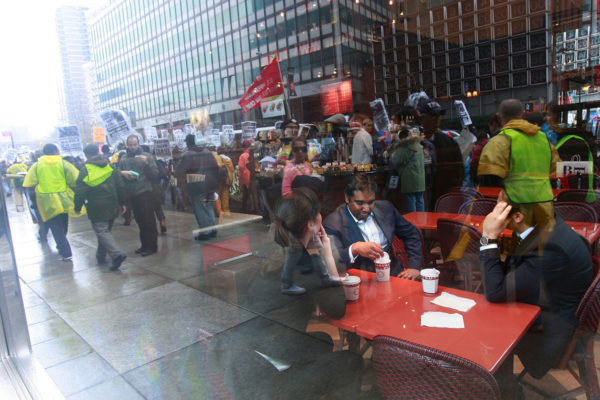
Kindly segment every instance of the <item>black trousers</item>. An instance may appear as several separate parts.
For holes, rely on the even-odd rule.
[[[50,229],[52,233],[58,249],[59,254],[63,257],[71,257],[72,255],[70,245],[66,237],[68,229],[68,214],[64,213],[56,216],[44,222],[45,225]]]
[[[138,226],[140,233],[141,248],[150,251],[157,251],[157,240],[158,234],[156,226],[156,222],[154,216],[153,195],[151,191],[147,191],[130,198],[135,220]]]

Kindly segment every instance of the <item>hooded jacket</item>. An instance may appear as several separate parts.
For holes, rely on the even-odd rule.
[[[125,204],[125,198],[123,180],[118,170],[113,169],[106,158],[100,155],[96,155],[88,159],[84,166],[80,171],[79,175],[76,182],[74,205],[75,211],[79,211],[86,202],[88,217],[93,222],[109,221],[115,218],[119,215],[119,206]]]
[[[52,218],[61,214],[68,213],[73,210],[73,192],[71,187],[74,187],[78,174],[78,170],[70,163],[66,161],[59,155],[44,155],[38,159],[38,161],[32,165],[25,178],[23,183],[23,187],[35,187],[36,199],[36,203],[43,221],[45,222]]]
[[[396,144],[396,149],[392,155],[391,162],[396,169],[400,177],[400,193],[406,193],[425,192],[425,178],[424,155],[424,151],[421,143],[423,139],[419,136],[410,136],[400,140]]]

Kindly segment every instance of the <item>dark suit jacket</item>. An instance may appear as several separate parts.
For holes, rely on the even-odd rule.
[[[515,301],[538,305],[542,307],[541,317],[521,342],[516,351],[525,366],[533,377],[540,378],[559,362],[578,322],[575,313],[580,300],[593,279],[592,257],[583,241],[560,217],[556,217],[556,224],[544,242],[538,229],[534,229],[516,248],[514,254],[506,260],[504,267],[501,262],[497,248],[481,251],[478,256],[483,278],[486,297],[490,302],[506,302]]]
[[[408,268],[420,270],[422,263],[422,244],[421,237],[416,227],[404,219],[391,203],[387,201],[376,201],[373,211],[375,221],[384,233],[389,245],[384,249],[390,256],[391,260],[390,271],[391,275],[396,276],[405,268],[399,259],[393,256],[392,246],[394,235],[403,240],[408,257],[409,263]],[[339,253],[340,261],[346,264],[347,268],[356,268],[375,272],[374,262],[370,259],[359,256],[352,265],[350,262],[348,249],[353,243],[365,241],[356,223],[348,210],[347,204],[341,205],[324,220],[323,225],[327,233],[332,236],[333,241]]]

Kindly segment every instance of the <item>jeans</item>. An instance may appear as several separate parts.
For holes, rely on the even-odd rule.
[[[200,228],[204,228],[212,226],[215,226],[216,222],[215,214],[215,202],[211,196],[213,192],[207,192],[205,182],[194,182],[192,183],[188,183],[188,190],[193,211],[195,215],[198,224]],[[200,236],[208,236],[217,232],[215,228],[211,230],[204,231],[198,235]],[[211,200],[207,200],[207,196],[208,194]]]
[[[146,191],[134,197],[131,197],[131,203],[135,220],[138,226],[140,233],[141,248],[150,251],[157,251],[157,240],[158,234],[156,226],[156,222],[154,217],[153,196],[151,191]]]
[[[424,211],[424,201],[423,192],[416,192],[412,193],[404,193],[402,194],[405,205],[407,212],[419,211],[422,212]]]
[[[53,236],[56,243],[59,254],[63,257],[71,257],[72,255],[70,245],[66,237],[68,229],[68,214],[64,213],[56,216],[46,221],[45,220],[45,224],[51,231]]]
[[[113,259],[119,256],[124,254],[119,248],[111,232],[114,220],[108,221],[91,222],[92,227],[97,237],[98,243],[98,247],[96,253],[96,257],[99,259],[104,259],[107,253]]]

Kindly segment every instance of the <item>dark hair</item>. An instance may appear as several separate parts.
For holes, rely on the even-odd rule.
[[[43,150],[43,154],[46,155],[57,155],[59,154],[59,150],[57,146],[56,145],[52,143],[47,143],[49,144],[44,145]]]
[[[191,134],[187,134],[185,138],[185,142],[188,149],[190,149],[196,146],[195,139],[195,135]]]
[[[106,154],[110,153],[110,146],[107,144],[103,144],[101,147],[101,149],[102,153],[106,155]]]
[[[404,128],[398,133],[398,138],[400,139],[404,139],[406,138],[410,135],[410,131],[408,129]]]
[[[369,175],[363,174],[357,174],[351,177],[350,177],[346,184],[345,190],[345,194],[351,199],[354,195],[354,191],[370,191],[377,194],[377,183]]]
[[[83,151],[86,157],[89,158],[91,157],[99,154],[98,146],[94,144],[89,144],[84,147]]]
[[[533,124],[540,126],[544,124],[544,117],[542,113],[538,112],[533,112],[525,115],[525,120]]]
[[[275,219],[271,227],[275,242],[284,247],[290,247],[292,243],[300,238],[309,221],[316,219],[320,211],[320,206],[317,195],[311,189],[303,187],[293,189],[291,197],[283,198],[278,204],[275,211]]]
[[[495,125],[501,126],[501,122],[497,114],[498,113],[493,113],[489,115],[486,121],[488,126],[492,124],[497,124]]]
[[[135,138],[139,146],[140,140],[139,142],[139,138],[138,136],[134,134],[130,134],[126,139],[126,143],[128,143],[131,138]]]

